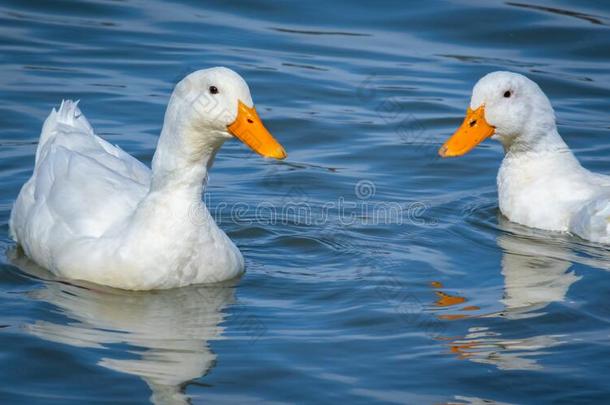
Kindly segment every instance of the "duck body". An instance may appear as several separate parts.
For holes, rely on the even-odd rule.
[[[513,154],[509,152],[505,157],[499,170],[497,180],[500,211],[511,221],[531,227],[554,231],[570,232],[592,241],[608,243],[610,234],[608,218],[610,214],[610,177],[593,173],[583,168],[570,151],[566,149],[562,151],[546,152],[536,152]]]
[[[440,150],[441,156],[458,156],[466,153],[480,142],[489,137],[502,143],[505,153],[497,178],[498,195],[500,212],[511,221],[527,226],[546,230],[572,233],[584,239],[602,243],[610,243],[610,176],[593,173],[583,167],[557,132],[554,112],[548,99],[536,84],[524,76],[508,72],[493,72],[481,79],[474,88],[471,103],[464,123]]]
[[[153,159],[152,170],[130,155],[95,135],[91,127],[74,102],[64,101],[58,111],[53,110],[43,126],[32,176],[24,185],[14,205],[10,220],[11,236],[35,262],[61,277],[83,280],[124,289],[137,290],[164,289],[202,283],[214,283],[239,276],[244,270],[244,259],[235,245],[216,224],[201,199],[207,174],[217,150],[228,136],[220,131],[216,133],[200,128],[202,122],[185,105],[179,84],[169,103],[162,133]],[[223,68],[219,71],[199,71],[218,80],[225,76],[237,81],[235,73]],[[251,103],[249,92],[239,97]]]
[[[33,175],[20,192],[11,215],[10,227],[13,236],[20,244],[26,254],[36,262],[58,275],[126,289],[162,289],[198,283],[218,281],[238,276],[244,270],[244,262],[240,252],[224,233],[217,227],[200,199],[206,170],[203,164],[193,169],[190,180],[151,191],[152,174],[150,169],[130,155],[95,135],[86,119],[72,101],[64,101],[59,110],[51,113],[44,125]]]

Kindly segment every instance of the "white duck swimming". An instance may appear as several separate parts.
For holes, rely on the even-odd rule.
[[[588,171],[577,160],[557,131],[554,112],[550,102],[537,84],[522,75],[509,72],[494,72],[485,76],[475,85],[466,117],[461,126],[438,152],[443,157],[459,156],[468,152],[485,139],[490,137],[501,142],[506,153],[497,177],[500,210],[509,220],[531,227],[554,231],[568,232],[595,242],[610,243],[610,177]]]
[[[135,290],[164,289],[200,283],[220,282],[237,276],[244,271],[244,260],[238,249],[216,224],[201,200],[205,180],[216,153],[225,140],[235,136],[263,156],[283,159],[286,155],[283,148],[264,127],[254,107],[248,86],[238,74],[226,68],[219,67],[193,72],[177,84],[170,98],[151,170],[135,158],[95,135],[88,122],[73,102],[65,100],[58,111],[53,110],[44,124],[36,154],[36,161],[32,177],[24,185],[13,207],[10,222],[11,235],[31,259],[61,277],[84,280],[119,288]]]

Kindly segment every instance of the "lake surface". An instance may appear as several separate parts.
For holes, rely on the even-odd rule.
[[[610,174],[610,6],[594,1],[479,2],[475,1],[416,2],[316,1],[299,2],[199,1],[41,1],[1,0],[0,13],[0,403],[80,404],[85,403],[252,403],[256,402],[472,404],[604,402],[610,394],[610,250],[569,236],[527,229],[507,222],[498,212],[495,177],[503,154],[500,145],[489,140],[466,157],[438,160],[437,149],[461,122],[475,81],[486,72],[503,69],[524,73],[541,85],[556,109],[560,132],[586,168]],[[244,253],[248,272],[237,282],[212,287],[198,286],[162,292],[135,293],[57,280],[21,256],[8,236],[9,212],[21,186],[31,174],[41,123],[62,98],[81,99],[81,108],[99,134],[150,164],[172,85],[192,70],[219,65],[229,66],[247,78],[261,118],[287,149],[287,161],[262,160],[237,141],[224,144],[212,172],[205,200],[219,223]]]

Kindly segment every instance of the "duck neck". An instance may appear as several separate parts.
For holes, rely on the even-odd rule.
[[[549,156],[554,155],[561,156],[572,155],[571,151],[556,129],[555,124],[551,127],[541,127],[527,128],[524,133],[509,142],[503,142],[504,149],[507,157],[527,155],[545,155]]]
[[[208,233],[218,228],[202,200],[208,171],[212,164],[217,150],[220,146],[211,143],[205,147],[194,149],[192,144],[184,138],[192,135],[189,126],[166,120],[152,162],[152,176],[149,191],[136,208],[130,225],[135,233],[129,239],[134,241],[133,249],[139,249],[143,246],[167,247],[172,246],[175,241],[194,240],[203,228]]]
[[[570,183],[574,181],[580,182],[586,172],[554,127],[550,130],[543,133],[531,134],[526,134],[527,138],[521,138],[505,148],[506,154],[497,176],[497,183],[501,209],[508,217],[511,209],[507,207],[508,202],[531,201],[524,196],[545,194],[553,195],[551,189],[544,189],[547,187],[569,189],[574,187]],[[556,194],[554,198],[558,198]]]
[[[554,122],[547,125],[536,125],[526,128],[523,133],[511,142],[507,143],[503,142],[505,153],[505,157],[502,164],[502,169],[507,170],[513,170],[521,172],[527,168],[531,169],[531,175],[540,176],[548,175],[551,173],[559,174],[567,171],[574,173],[574,170],[580,168],[580,164],[558,132]],[[538,168],[536,171],[532,168]]]
[[[176,102],[170,102],[165,117],[165,121],[152,162],[152,171],[151,192],[160,191],[167,193],[183,193],[191,199],[200,199],[205,187],[208,172],[212,165],[216,154],[223,142],[222,138],[215,137],[213,133],[204,129],[199,129],[187,119],[178,119],[182,116],[177,112]]]

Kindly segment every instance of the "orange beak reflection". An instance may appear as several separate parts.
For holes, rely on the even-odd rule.
[[[268,157],[278,159],[284,159],[287,155],[284,149],[274,138],[264,126],[254,107],[250,108],[240,101],[238,101],[238,111],[236,120],[231,124],[227,126],[228,131],[237,138],[247,145],[254,151],[264,157]]]
[[[441,157],[452,157],[464,155],[480,143],[494,134],[495,128],[487,123],[484,112],[484,106],[481,106],[475,110],[468,108],[466,116],[463,122],[456,132],[448,139],[438,152]]]

